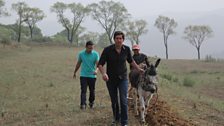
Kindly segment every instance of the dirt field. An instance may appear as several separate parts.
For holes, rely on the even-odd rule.
[[[0,126],[23,126],[27,125],[34,126],[71,126],[75,125],[80,126],[105,126],[110,125],[112,118],[110,101],[106,87],[100,75],[97,80],[96,91],[96,103],[94,109],[88,109],[84,111],[79,109],[80,91],[79,79],[72,79],[72,75],[74,68],[77,52],[82,48],[73,48],[52,46],[48,47],[40,46],[31,47],[22,45],[20,48],[0,48],[0,115]],[[153,126],[189,126],[193,125],[204,126],[223,126],[224,122],[224,95],[223,91],[224,87],[224,62],[208,62],[193,60],[162,60],[158,69],[159,77],[159,99],[156,104],[148,108],[147,123],[144,125]],[[130,105],[129,118],[129,126],[140,126],[139,117],[136,117]]]

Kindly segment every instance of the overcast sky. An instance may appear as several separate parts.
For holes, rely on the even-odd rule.
[[[206,13],[215,10],[224,9],[224,0],[112,0],[114,1],[118,1],[122,3],[126,7],[128,11],[134,19],[142,19],[146,20],[149,25],[149,30],[148,34],[142,37],[145,43],[142,42],[143,51],[149,54],[158,55],[164,58],[164,47],[163,43],[160,39],[161,35],[156,28],[152,26],[157,16],[165,13],[165,16],[170,16],[169,13],[176,13],[174,14],[180,13],[180,16],[173,17],[170,18],[175,18],[180,25],[182,23],[177,19],[181,16],[182,21],[185,16],[187,20],[190,14],[190,17],[196,13]],[[77,3],[81,3],[85,5],[96,2],[98,2],[101,0],[22,0],[27,3],[31,7],[37,7],[44,11],[47,17],[42,21],[37,24],[39,28],[41,28],[43,34],[48,36],[53,35],[64,29],[57,21],[56,14],[50,12],[50,8],[55,2],[60,1],[66,3],[70,3],[74,2]],[[176,42],[176,44],[170,44],[170,57],[175,58],[191,58],[196,56],[196,50],[189,43],[185,42],[178,42],[181,41],[185,41],[181,37],[181,33],[177,33],[176,37],[170,37],[170,41]],[[224,44],[222,43],[223,39],[214,39],[216,37],[222,37],[223,35],[218,36],[216,32],[216,34],[212,41],[217,44],[210,42],[202,47],[202,56],[205,56],[207,54],[217,53],[224,51]],[[17,2],[21,0],[5,0],[6,6],[9,11],[10,11],[11,15],[10,17],[0,17],[0,23],[7,24],[11,24],[15,23],[15,22],[18,17],[11,9],[11,4]],[[104,32],[97,23],[91,20],[91,18],[87,18],[81,25],[87,28],[87,31],[93,31]],[[148,47],[153,45],[155,47],[149,50]],[[182,51],[182,53],[176,53],[177,49],[178,52]],[[146,44],[150,42],[150,46]],[[224,33],[223,29],[221,32]],[[224,13],[222,18],[224,18]],[[179,24],[178,27],[180,30]],[[152,34],[156,33],[156,35]],[[211,45],[208,44],[212,43]]]
[[[169,12],[193,12],[198,11],[196,12],[215,10],[215,9],[224,8],[224,0],[113,0],[115,1],[119,1],[124,4],[124,5],[128,10],[129,13],[135,18],[139,18],[148,16],[153,15],[158,15],[162,13]],[[56,15],[53,13],[51,13],[49,8],[56,2],[59,1],[63,2],[68,3],[76,2],[77,4],[79,2],[85,5],[95,2],[101,1],[99,0],[5,0],[7,8],[11,12],[12,16],[8,17],[1,17],[0,19],[0,23],[8,23],[6,24],[14,23],[16,18],[17,18],[17,14],[16,16],[14,11],[13,13],[11,10],[11,4],[20,1],[25,1],[29,6],[33,7],[37,7],[44,11],[44,12],[47,16],[44,20],[38,23],[38,26],[43,29],[43,34],[46,35],[52,35],[61,30],[62,29],[61,25],[57,23]]]

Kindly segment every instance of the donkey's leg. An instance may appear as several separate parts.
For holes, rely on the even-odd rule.
[[[131,85],[128,91],[128,98],[131,99],[132,99],[130,96],[134,97],[133,96],[133,87]]]
[[[134,104],[134,108],[136,115],[139,115],[138,106],[138,92],[136,88],[135,87],[133,92]]]
[[[145,110],[145,115],[147,115],[147,109],[149,105],[150,100],[152,99],[153,95],[152,93],[148,93],[146,99],[145,104],[146,112]]]
[[[145,123],[145,113],[144,115],[145,111],[145,103],[143,94],[143,90],[141,88],[137,91],[140,91],[138,92],[139,94],[139,98],[140,106],[140,110],[141,122],[144,123]]]

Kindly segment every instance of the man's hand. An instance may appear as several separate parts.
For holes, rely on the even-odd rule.
[[[76,78],[76,73],[74,71],[73,78],[73,79]]]
[[[106,74],[107,73],[103,74],[102,79],[103,77],[103,80],[107,82],[109,79],[108,75]]]
[[[141,68],[138,68],[138,71],[142,74],[146,71]]]
[[[98,70],[96,70],[92,73],[95,75],[97,75]]]

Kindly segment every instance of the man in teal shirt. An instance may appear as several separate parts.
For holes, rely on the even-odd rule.
[[[94,49],[94,43],[91,41],[87,41],[86,44],[85,49],[79,52],[78,56],[78,60],[75,68],[73,78],[76,78],[76,73],[80,67],[81,66],[80,76],[81,94],[81,99],[80,108],[82,109],[86,109],[86,97],[87,87],[89,87],[89,93],[90,91],[89,100],[89,104],[90,108],[93,108],[95,97],[95,86],[97,70],[97,66],[99,59],[99,53],[92,49]]]

